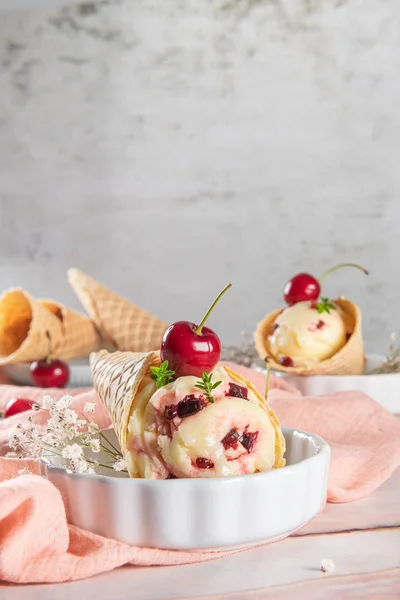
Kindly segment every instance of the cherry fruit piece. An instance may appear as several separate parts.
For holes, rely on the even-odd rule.
[[[284,301],[290,306],[303,301],[309,301],[314,303],[318,300],[321,290],[320,281],[329,274],[343,267],[353,267],[363,271],[366,275],[369,272],[363,267],[355,263],[343,263],[333,267],[324,272],[318,279],[307,273],[300,273],[296,275],[287,282],[284,288]]]
[[[245,387],[239,385],[232,382],[229,382],[229,390],[226,395],[231,396],[229,397],[234,397],[243,399],[248,400],[248,389]]]
[[[46,388],[53,387],[58,388],[62,388],[66,386],[69,380],[69,368],[68,364],[61,360],[43,359],[45,360],[35,361],[31,363],[30,370],[31,378],[36,386]]]
[[[286,303],[290,306],[303,301],[317,301],[319,297],[321,288],[317,279],[311,275],[306,273],[299,273],[287,282],[284,289],[284,298]]]
[[[208,459],[203,457],[200,457],[196,459],[196,466],[201,469],[210,469],[214,467],[214,463],[212,461]]]
[[[50,333],[46,330],[46,335],[48,339],[49,345],[47,358],[37,361],[31,362],[30,369],[31,378],[34,384],[39,387],[47,388],[51,387],[62,388],[66,386],[69,380],[69,367],[67,363],[58,359],[50,359],[51,349],[51,338]]]
[[[6,406],[4,412],[4,418],[10,417],[12,416],[32,409],[32,406],[36,403],[32,400],[23,398],[17,398],[9,401]]]
[[[162,362],[168,361],[168,368],[174,370],[177,376],[195,376],[201,378],[203,372],[210,373],[218,363],[221,353],[221,342],[217,334],[212,330],[204,325],[210,314],[222,296],[233,284],[228,284],[215,300],[198,326],[192,322],[186,321],[179,321],[172,324],[165,333],[162,341],[160,354]]]
[[[289,367],[293,367],[294,365],[293,361],[290,357],[286,356],[285,356],[280,359],[280,363],[282,366]]]

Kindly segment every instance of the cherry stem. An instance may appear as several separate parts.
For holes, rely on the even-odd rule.
[[[51,358],[50,358],[52,346],[51,336],[49,331],[47,329],[46,331],[46,336],[48,339],[48,353],[46,359],[46,363],[49,364],[51,363]]]
[[[229,283],[220,293],[214,301],[209,309],[203,318],[199,325],[194,331],[198,336],[202,333],[202,329],[206,321],[218,302],[228,289],[232,287],[232,283]]]
[[[268,357],[264,360],[266,360],[266,370],[267,368],[266,381],[265,400],[267,403],[268,393],[269,393],[270,379],[271,370],[270,368],[269,357]]]
[[[344,267],[353,267],[358,269],[364,272],[365,275],[368,275],[370,273],[364,267],[356,263],[342,263],[331,268],[324,272],[318,279],[318,281],[320,281],[328,275],[333,272]]]

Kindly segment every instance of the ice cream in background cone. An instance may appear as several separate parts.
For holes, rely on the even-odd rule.
[[[51,344],[55,347],[62,342],[63,334],[61,321],[25,291],[21,289],[10,289],[4,293],[0,300],[0,366],[13,363],[29,362],[47,357],[49,352],[49,335],[51,340]]]
[[[268,337],[273,333],[274,323],[284,309],[279,309],[270,313],[258,324],[254,336],[257,352],[262,360],[268,358],[271,368],[277,370],[297,375],[358,375],[363,373],[365,364],[365,356],[363,344],[361,318],[361,312],[358,306],[349,300],[342,297],[332,301],[342,312],[347,332],[347,340],[340,349],[327,359],[301,366],[286,366],[281,364],[273,352],[269,343]]]
[[[150,366],[160,366],[160,360],[158,352],[142,353],[118,352],[110,353],[102,351],[90,356],[94,387],[108,411],[120,444],[122,454],[127,462],[129,475],[133,477],[164,479],[169,478],[171,467],[164,462],[163,446],[168,436],[160,434],[157,438],[154,432],[156,428],[163,432],[163,426],[160,420],[163,409],[159,412],[148,411],[149,406],[159,392],[171,393],[169,389],[173,384],[157,391],[155,383],[151,378]],[[269,407],[263,398],[250,382],[227,367],[221,367],[218,377],[225,371],[225,378],[247,387],[250,393],[254,395],[259,408],[252,408],[253,402],[236,398],[228,398],[222,401],[232,405],[236,415],[243,416],[241,410],[259,411],[275,441],[271,448],[273,459],[270,466],[275,468],[284,467],[285,441],[276,415]],[[208,405],[210,411],[218,410],[218,406],[222,407],[221,417],[216,416],[220,423],[229,418],[229,407],[225,413],[225,404],[216,403]],[[191,423],[192,427],[198,426],[197,435],[203,431],[204,425],[195,425],[198,414],[193,414]],[[183,377],[175,381],[178,386],[185,385],[192,377]],[[181,448],[180,455],[171,455],[177,463],[188,450]],[[137,448],[137,439],[145,440],[146,450]],[[205,426],[205,430],[210,432],[204,436],[200,434],[200,444],[214,431]],[[200,420],[206,417],[207,410],[200,413]],[[179,474],[179,476],[197,476],[192,474]],[[217,421],[213,421],[213,425],[217,427]],[[178,424],[174,434],[180,429]],[[242,404],[241,409],[235,403]],[[183,422],[188,426],[188,419]],[[208,471],[203,476],[212,474]]]
[[[75,358],[84,357],[104,346],[100,335],[95,325],[91,319],[85,315],[79,313],[59,303],[52,300],[39,300],[38,302],[51,313],[56,316],[61,323],[62,327],[62,337],[59,342],[52,345],[52,356],[64,360],[69,360]]]
[[[69,269],[68,278],[71,285],[85,309],[94,321],[104,339],[109,340],[120,351],[144,352],[159,349],[164,332],[168,329],[168,324],[127,300],[119,296],[89,276],[76,269]]]

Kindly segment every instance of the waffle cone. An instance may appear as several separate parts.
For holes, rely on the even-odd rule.
[[[349,300],[342,297],[333,301],[337,305],[342,309],[350,337],[344,346],[331,357],[327,359],[309,367],[286,367],[277,362],[270,350],[268,344],[268,337],[272,330],[272,326],[277,316],[281,313],[283,309],[276,310],[268,314],[258,325],[254,334],[255,346],[260,357],[263,361],[268,357],[271,368],[276,370],[298,375],[358,375],[363,373],[365,362],[365,358],[362,335],[361,312],[358,306]]]
[[[117,349],[121,351],[144,352],[159,349],[163,335],[168,327],[168,324],[127,300],[119,296],[95,280],[76,269],[69,269],[68,278],[71,285],[85,309],[92,318],[99,329],[104,339],[111,341]]]
[[[55,345],[52,351],[52,356],[64,360],[86,356],[92,352],[97,350],[102,346],[101,337],[96,327],[91,319],[85,315],[79,313],[61,304],[51,300],[39,300],[38,302],[50,312],[56,316],[61,323],[63,336],[59,343]]]
[[[224,365],[224,368],[228,374],[233,380],[242,384],[252,391],[258,399],[260,405],[268,414],[276,433],[275,448],[275,461],[274,468],[279,468],[285,466],[286,462],[283,457],[286,449],[285,439],[282,433],[280,423],[275,413],[268,404],[265,399],[253,385],[249,380]]]
[[[125,456],[128,451],[127,444],[128,424],[134,405],[135,397],[150,365],[157,361],[157,354],[152,352],[146,353],[119,352],[109,353],[103,350],[97,353],[91,353],[90,360],[94,386],[101,400],[107,409],[113,424],[115,432],[120,444],[122,455]]]
[[[158,352],[142,353],[120,352],[109,353],[103,350],[90,356],[90,361],[93,377],[94,386],[101,400],[107,409],[113,424],[124,458],[128,452],[127,441],[129,420],[135,408],[135,397],[142,388],[144,383],[148,383],[149,366],[159,366],[160,360]],[[275,468],[282,467],[286,464],[283,457],[285,450],[285,442],[278,419],[263,397],[249,381],[237,373],[228,368],[224,367],[228,374],[233,380],[246,386],[257,396],[260,405],[268,414],[276,432],[275,457]]]
[[[26,292],[21,289],[12,289],[5,292],[0,299],[0,365],[25,362],[42,359],[48,356],[49,350],[49,339],[47,333],[50,335],[52,348],[61,343],[63,334],[60,320]]]

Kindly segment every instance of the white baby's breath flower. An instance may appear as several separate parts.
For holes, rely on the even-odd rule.
[[[5,458],[18,458],[18,454],[15,452],[8,452],[5,454]]]
[[[42,408],[49,410],[55,405],[55,402],[51,396],[47,395],[43,397],[42,404]]]
[[[89,431],[93,433],[96,433],[100,431],[100,428],[98,424],[92,421],[87,424],[87,426]]]
[[[16,433],[9,441],[8,446],[9,444],[10,449],[15,451],[19,449],[20,447],[20,440],[18,435]]]
[[[18,475],[26,475],[33,474],[27,467],[23,467],[25,468],[19,470],[18,473]]]
[[[92,467],[88,467],[86,471],[87,474],[96,474],[96,472],[94,468]]]
[[[90,467],[86,460],[82,459],[78,460],[71,463],[71,470],[72,470],[76,473],[86,473]]]
[[[95,411],[96,405],[94,402],[86,402],[84,409],[85,414],[86,413],[90,413]]]
[[[91,450],[94,452],[100,452],[101,448],[99,439],[92,439],[90,443]]]
[[[70,444],[72,445],[68,445],[63,448],[61,453],[64,458],[72,460],[80,460],[83,455],[83,451],[82,447],[77,444]]]
[[[320,564],[321,571],[328,573],[334,572],[335,570],[335,565],[333,561],[333,560],[325,558],[321,560],[321,566]]]
[[[63,412],[63,418],[67,424],[72,425],[73,425],[77,424],[78,420],[78,415],[74,410],[66,408]]]
[[[69,395],[65,395],[59,399],[56,403],[56,407],[58,411],[62,411],[67,408],[69,407],[73,400],[73,397]]]
[[[124,458],[120,458],[112,465],[114,470],[117,471],[122,471],[127,469],[127,463],[125,459]]]

